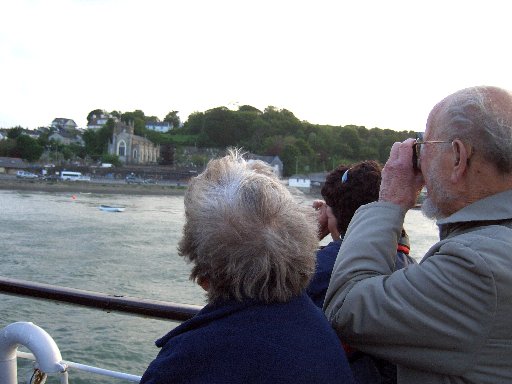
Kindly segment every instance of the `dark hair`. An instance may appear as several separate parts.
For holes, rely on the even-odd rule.
[[[362,205],[378,200],[381,178],[381,165],[375,161],[363,161],[349,166],[341,165],[327,175],[326,182],[322,188],[321,193],[327,205],[331,207],[333,213],[337,220],[337,227],[341,234],[345,232],[356,210]],[[342,181],[343,176],[347,171],[345,182]]]

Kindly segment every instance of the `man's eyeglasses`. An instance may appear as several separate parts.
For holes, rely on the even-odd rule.
[[[425,144],[450,143],[454,142],[452,140],[448,141],[444,140],[437,140],[423,141],[419,139],[416,139],[415,143],[413,145],[413,152],[412,159],[413,169],[417,171],[421,170],[420,164],[421,145]]]

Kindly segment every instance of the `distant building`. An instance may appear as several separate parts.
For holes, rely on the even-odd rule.
[[[109,118],[114,118],[108,114],[104,113],[103,113],[99,115],[92,115],[89,121],[88,120],[87,128],[93,130],[97,130],[101,128],[105,125]],[[117,122],[117,117],[113,119]]]
[[[20,158],[4,157],[0,157],[0,174],[14,174],[19,170],[23,170],[28,168],[28,165]]]
[[[138,136],[134,134],[134,127],[133,123],[127,124],[118,121],[115,125],[112,138],[108,145],[108,153],[111,154],[117,155],[122,163],[127,164],[157,164],[160,153],[160,147],[144,137]]]
[[[273,168],[274,172],[278,177],[282,177],[283,168],[283,164],[279,157],[280,156],[264,156],[253,154],[249,154],[245,157],[247,157],[247,161],[250,163],[251,161],[260,160],[268,164]]]
[[[146,129],[152,130],[158,132],[165,133],[173,129],[173,125],[172,125],[168,122],[147,122],[145,125]]]
[[[308,190],[311,186],[311,180],[308,176],[304,175],[291,175],[288,181],[288,185],[292,187],[303,188],[308,188]]]
[[[55,128],[56,129],[63,129],[70,130],[75,129],[77,128],[77,124],[72,119],[64,118],[56,118],[51,122],[51,127]]]
[[[319,173],[311,173],[308,175],[310,180],[311,180],[311,186],[319,187],[323,187],[323,186],[325,183],[328,172],[321,172]]]
[[[48,136],[48,140],[53,140],[60,143],[65,145],[76,144],[82,146],[86,145],[79,131],[75,130],[72,131],[63,129],[59,129]]]

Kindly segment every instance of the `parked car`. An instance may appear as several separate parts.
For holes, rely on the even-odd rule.
[[[129,184],[142,184],[144,183],[144,179],[137,177],[134,175],[129,175],[125,177],[125,182]]]
[[[125,182],[129,184],[156,184],[156,180],[149,178],[146,179],[138,177],[134,175],[129,175],[125,177]]]
[[[60,180],[60,176],[55,174],[48,174],[44,176],[43,175],[43,180],[50,181],[58,181]]]
[[[17,171],[16,176],[17,178],[32,179],[37,179],[38,177],[39,176],[35,174],[27,171]]]

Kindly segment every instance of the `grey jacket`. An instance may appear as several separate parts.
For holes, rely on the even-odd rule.
[[[479,383],[512,383],[512,189],[481,200],[438,222],[441,240],[430,249],[419,264],[392,273],[397,241],[406,214],[395,204],[378,202],[369,204],[360,208],[353,217],[336,261],[324,305],[326,315],[341,338],[351,346],[398,364],[398,383]]]

